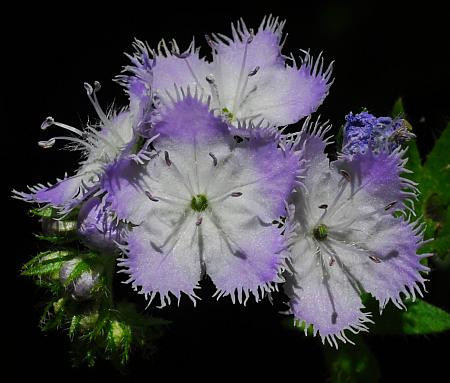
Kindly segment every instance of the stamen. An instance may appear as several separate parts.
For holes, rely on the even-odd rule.
[[[172,164],[171,160],[170,159],[168,151],[165,151],[164,153],[165,159],[165,163],[166,161],[167,166],[171,166]]]
[[[231,193],[231,196],[234,197],[239,197],[243,195],[243,193],[241,192],[235,192]]]
[[[397,204],[397,201],[394,201],[390,203],[384,207],[384,210],[387,211],[395,205]]]
[[[108,118],[101,108],[97,98],[96,93],[101,87],[100,83],[96,80],[94,83],[94,88],[88,83],[84,83],[84,86],[86,90],[89,99],[95,110],[100,118],[104,124],[108,123]]]
[[[160,200],[152,196],[150,192],[149,191],[145,191],[146,196],[150,199],[148,200],[154,201],[152,202],[157,202]]]
[[[216,101],[219,106],[221,105],[220,100],[218,88],[215,79],[214,75],[210,73],[205,78],[209,85],[210,85],[211,93],[213,97]]]
[[[351,181],[351,177],[349,173],[345,170],[341,169],[340,172],[341,175],[349,182]]]
[[[381,259],[375,256],[371,255],[369,257],[370,261],[371,260],[375,263],[381,263]]]
[[[213,160],[213,165],[216,166],[217,166],[218,162],[217,158],[216,157],[213,153],[210,152],[209,155]]]
[[[252,42],[253,38],[252,34],[247,40],[244,49],[243,57],[237,85],[233,101],[231,112],[234,115],[236,111],[235,109],[237,105],[238,98],[241,92],[240,93],[241,87],[241,83],[243,76],[246,64],[247,57],[248,45]],[[245,78],[248,80],[248,77]]]
[[[196,226],[200,226],[202,222],[202,217],[198,217],[197,221],[196,222]]]
[[[330,257],[329,266],[332,267],[333,266],[335,262],[335,258]]]
[[[41,147],[47,149],[53,147],[56,141],[53,137],[52,139],[51,139],[47,141],[39,141],[38,144]]]
[[[41,129],[44,130],[45,130],[50,126],[54,124],[54,119],[50,116],[48,117],[47,117],[41,125]]]
[[[41,125],[41,129],[44,130],[53,125],[57,126],[72,132],[82,137],[84,136],[83,132],[78,129],[75,128],[66,124],[55,122],[54,118],[49,116],[44,121]]]
[[[319,208],[322,209],[327,209],[328,207],[328,205],[326,204],[323,204],[319,205]]]

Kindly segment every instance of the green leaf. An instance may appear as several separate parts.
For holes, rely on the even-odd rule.
[[[398,98],[393,107],[391,114],[392,117],[395,118],[401,117],[401,118],[405,117],[405,114],[403,102],[402,97]]]
[[[371,301],[367,306],[369,310],[373,312],[375,325],[371,326],[371,332],[375,334],[390,335],[408,334],[411,335],[428,334],[439,333],[450,329],[450,314],[445,311],[422,300],[418,299],[415,302],[405,301],[407,310],[400,310],[391,303],[386,308],[381,316],[377,313],[378,311],[376,306],[379,305],[375,301]]]
[[[355,345],[348,344],[339,344],[338,350],[327,347],[324,348],[325,358],[330,374],[331,382],[336,383],[359,383],[357,382],[373,383],[378,382],[380,378],[380,374],[378,364],[375,357],[365,343],[362,337],[358,336],[355,340]]]

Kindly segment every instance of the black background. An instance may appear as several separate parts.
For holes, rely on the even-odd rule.
[[[207,53],[203,35],[214,31],[229,34],[229,24],[242,16],[248,25],[256,28],[265,14],[273,13],[287,19],[285,30],[289,35],[284,52],[310,48],[315,56],[322,50],[327,61],[335,60],[335,82],[319,113],[338,127],[347,113],[366,107],[376,115],[388,115],[396,99],[402,95],[411,122],[418,136],[419,148],[424,156],[449,119],[450,98],[448,25],[443,8],[432,2],[421,2],[418,6],[407,3],[354,2],[342,3],[297,1],[291,8],[252,6],[247,9],[232,4],[174,5],[162,10],[159,4],[110,3],[100,9],[82,8],[80,3],[66,3],[53,7],[19,5],[2,13],[2,150],[2,234],[2,320],[0,347],[5,351],[7,366],[17,379],[27,376],[59,382],[84,379],[103,378],[156,380],[163,373],[166,379],[177,373],[212,381],[227,376],[238,380],[244,373],[254,378],[274,373],[281,379],[325,382],[327,374],[319,341],[287,329],[279,323],[284,318],[266,301],[257,305],[249,301],[248,307],[234,306],[226,299],[217,302],[209,297],[212,287],[207,281],[197,308],[193,308],[188,299],[161,314],[175,321],[159,344],[159,352],[147,361],[135,357],[126,375],[121,375],[105,362],[92,369],[72,369],[68,355],[69,343],[63,335],[43,335],[37,327],[39,311],[35,306],[41,296],[31,282],[17,275],[19,268],[39,247],[31,234],[39,225],[26,214],[28,205],[10,198],[11,188],[24,190],[26,186],[45,181],[51,181],[76,168],[76,153],[40,149],[35,142],[51,137],[38,128],[47,114],[74,127],[96,117],[84,92],[83,82],[99,80],[103,87],[99,95],[103,105],[127,103],[120,87],[110,80],[128,63],[122,52],[131,52],[133,37],[148,41],[154,48],[160,38],[176,38],[181,47],[187,47],[193,34]],[[384,382],[434,376],[445,371],[448,335],[421,337],[366,337],[379,361]],[[432,272],[428,300],[445,309],[450,310],[448,283]],[[137,296],[136,301],[144,308],[146,303]]]

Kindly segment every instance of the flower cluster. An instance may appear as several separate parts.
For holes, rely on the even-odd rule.
[[[345,331],[367,330],[371,315],[365,311],[359,295],[370,292],[383,308],[389,300],[401,308],[403,294],[409,297],[421,292],[427,267],[421,264],[418,250],[423,242],[423,225],[408,218],[417,189],[415,184],[402,177],[407,159],[401,143],[413,137],[403,119],[377,118],[366,112],[346,117],[343,147],[336,161],[329,161],[324,151],[330,140],[328,123],[313,122],[311,115],[327,96],[331,83],[332,64],[325,68],[322,56],[315,59],[304,50],[299,57],[282,54],[284,22],[268,16],[254,32],[241,21],[232,26],[232,38],[217,33],[205,37],[212,54],[212,62],[202,58],[194,42],[183,52],[174,41],[162,41],[155,50],[140,41],[135,42],[131,62],[117,79],[129,96],[129,107],[104,113],[97,99],[99,83],[84,86],[99,118],[99,124],[81,130],[47,118],[41,129],[56,125],[72,134],[38,142],[44,148],[50,148],[59,140],[65,140],[83,153],[79,171],[49,186],[37,185],[28,192],[14,192],[17,198],[51,208],[59,214],[52,222],[59,223],[69,214],[76,217],[76,235],[86,247],[118,260],[119,271],[126,273],[133,288],[151,302],[158,296],[161,307],[185,295],[196,303],[199,283],[206,274],[217,287],[216,297],[230,296],[233,302],[245,303],[252,295],[258,301],[282,285],[289,298],[290,312],[297,322],[313,325],[315,333],[337,346],[336,339],[348,341]],[[70,292],[76,299],[87,298],[103,270],[98,267],[83,274],[70,284]],[[59,278],[67,280],[80,258],[72,258],[62,265]],[[306,117],[300,132],[284,134],[284,126],[297,122]]]

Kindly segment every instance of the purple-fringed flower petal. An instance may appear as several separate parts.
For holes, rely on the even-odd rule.
[[[291,298],[290,304],[291,310],[298,322],[305,322],[307,328],[311,323],[314,327],[314,336],[318,331],[323,338],[327,338],[335,344],[334,336],[343,341],[348,341],[343,330],[350,329],[354,331],[367,330],[365,323],[370,321],[367,314],[361,311],[364,307],[360,298],[360,286],[348,277],[344,264],[335,264],[331,268],[329,260],[322,257],[313,240],[305,236],[301,239],[298,239],[292,249],[294,257],[291,264],[296,274],[286,276],[286,292]]]
[[[98,190],[104,169],[122,156],[129,154],[135,144],[136,137],[134,133],[134,116],[128,111],[122,111],[118,113],[112,112],[108,116],[102,115],[103,122],[98,129],[94,126],[89,126],[82,132],[75,128],[56,122],[49,116],[43,125],[44,129],[54,125],[70,131],[80,137],[63,136],[55,138],[67,140],[77,149],[82,150],[84,159],[80,163],[80,167],[74,176],[59,180],[53,185],[47,187],[41,184],[29,188],[31,193],[13,191],[16,198],[29,202],[49,204],[66,212],[75,207],[89,195]],[[91,98],[95,106],[99,108],[98,103]],[[104,113],[99,109],[98,114]]]
[[[130,279],[135,290],[140,288],[140,292],[144,294],[152,300],[156,294],[160,294],[161,306],[165,306],[166,302],[171,303],[170,292],[179,300],[182,292],[194,299],[195,295],[194,290],[201,277],[201,261],[199,256],[198,229],[195,223],[195,217],[191,215],[184,217],[178,213],[177,222],[175,226],[166,216],[168,210],[161,208],[160,213],[156,212],[144,223],[132,231],[127,238],[128,246],[126,251],[127,256],[119,265],[125,267],[130,275]],[[171,219],[175,217],[176,213],[172,211]]]
[[[77,175],[65,178],[57,181],[54,185],[46,187],[40,184],[30,188],[31,193],[27,193],[14,191],[14,196],[27,202],[46,204],[49,204],[55,206],[63,206],[69,203],[81,200],[85,190],[82,182],[88,180],[89,175]]]
[[[414,297],[415,290],[419,292],[424,280],[420,273],[428,270],[421,263],[417,252],[424,240],[420,225],[412,225],[400,218],[395,218],[392,214],[398,206],[402,210],[404,198],[415,195],[404,188],[414,189],[414,185],[401,178],[404,162],[401,152],[375,154],[370,151],[330,163],[324,159],[325,140],[320,144],[325,129],[312,129],[307,126],[297,138],[297,144],[304,148],[301,156],[309,165],[304,174],[304,190],[294,194],[295,212],[288,221],[293,233],[289,236],[291,245],[290,265],[292,274],[287,277],[286,290],[291,299],[291,309],[297,320],[312,324],[321,337],[336,345],[336,339],[347,341],[345,330],[357,331],[366,329],[364,323],[370,321],[367,314],[360,311],[363,307],[359,299],[359,293],[367,291],[380,301],[381,308],[391,299],[398,306],[402,306],[400,293]]]
[[[379,301],[381,309],[391,300],[399,308],[403,307],[401,292],[405,297],[415,299],[416,292],[422,296],[421,288],[423,288],[425,280],[419,272],[429,272],[429,268],[420,263],[421,258],[430,254],[417,255],[423,240],[423,232],[424,225],[418,222],[410,223],[401,218],[385,215],[376,215],[341,229],[337,228],[330,232],[330,253],[345,265],[347,278],[352,279],[366,291],[370,293]]]
[[[83,204],[78,215],[78,233],[84,243],[89,247],[95,250],[108,253],[113,253],[118,250],[117,243],[121,244],[125,235],[125,229],[122,223],[117,221],[109,210],[109,206],[98,197],[92,197]]]
[[[415,183],[405,178],[401,177],[402,173],[410,172],[405,167],[406,161],[404,157],[405,151],[397,149],[391,153],[385,152],[375,153],[369,149],[364,153],[357,153],[351,159],[344,157],[337,161],[333,162],[331,166],[335,167],[342,174],[349,177],[349,194],[348,198],[356,205],[365,206],[368,202],[373,207],[381,208],[386,207],[390,204],[397,209],[405,208],[404,199],[415,199]]]
[[[158,47],[158,52],[154,54],[154,63],[152,67],[153,77],[153,89],[157,94],[160,99],[168,101],[170,100],[166,92],[173,94],[175,85],[182,88],[189,86],[195,89],[196,87],[200,90],[204,90],[208,89],[208,84],[206,80],[206,76],[210,70],[210,64],[204,59],[199,57],[199,50],[194,47],[193,41],[186,52],[180,53],[175,41],[172,42],[174,48],[171,53],[163,40]]]
[[[150,161],[144,165],[120,162],[108,169],[103,183],[112,207],[119,217],[139,226],[130,233],[128,240],[127,257],[123,262],[136,288],[139,286],[144,294],[153,296],[159,292],[162,304],[169,300],[169,292],[179,298],[182,291],[193,298],[193,291],[202,273],[209,273],[221,296],[230,295],[240,302],[252,292],[257,298],[272,288],[271,283],[281,281],[278,273],[286,255],[286,241],[279,228],[271,224],[284,212],[284,203],[293,189],[300,171],[299,154],[294,146],[278,145],[279,134],[268,128],[231,130],[221,118],[215,116],[201,100],[189,95],[162,111],[161,120],[154,125],[153,132],[157,137],[153,142],[155,153]],[[232,137],[242,131],[247,137],[238,144]]]
[[[152,63],[153,59],[149,47],[144,43],[136,39],[133,45],[135,52],[132,56],[127,54],[132,64],[125,66],[122,72],[128,72],[132,75],[122,75],[116,76],[117,81],[125,87],[129,97],[130,105],[130,111],[136,115],[142,118],[144,111],[152,101],[152,92],[151,88],[153,81]]]

